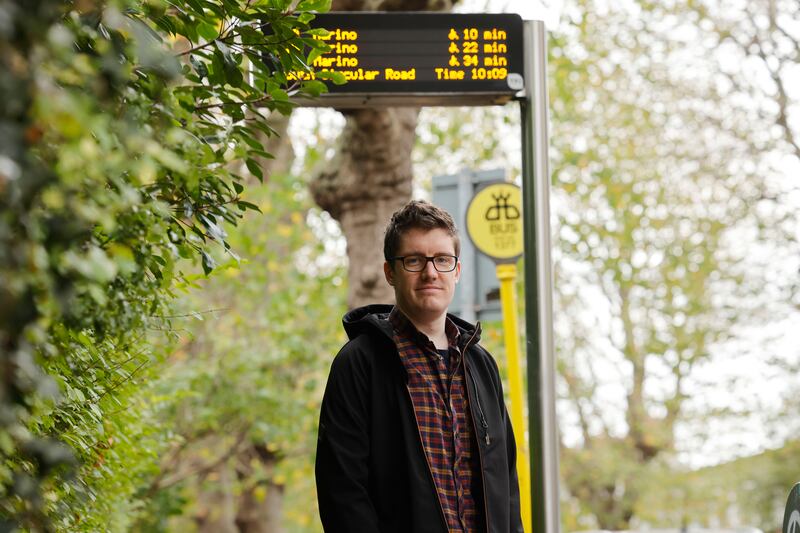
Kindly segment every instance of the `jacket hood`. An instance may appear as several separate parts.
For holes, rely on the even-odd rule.
[[[389,339],[393,339],[393,328],[387,319],[394,306],[385,304],[374,304],[353,309],[345,314],[342,320],[344,328],[351,341],[363,333],[376,330],[386,335]],[[480,341],[480,323],[474,325],[448,312],[447,316],[459,328],[461,338],[463,342],[475,335],[475,342]]]
[[[342,320],[344,328],[350,340],[357,338],[360,335],[367,332],[376,330],[386,335],[391,339],[393,334],[391,325],[388,321],[389,314],[393,308],[393,305],[374,304],[353,309],[345,314]]]

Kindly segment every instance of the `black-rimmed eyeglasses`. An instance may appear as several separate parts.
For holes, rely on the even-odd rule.
[[[434,256],[411,255],[407,256],[402,256],[394,257],[393,260],[400,260],[405,270],[411,272],[422,272],[426,267],[428,262],[432,263],[435,269],[439,272],[450,272],[455,269],[458,262],[458,257],[453,255],[440,255]]]

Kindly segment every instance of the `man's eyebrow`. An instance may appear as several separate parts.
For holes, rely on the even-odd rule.
[[[406,253],[397,255],[402,257],[415,255],[422,256],[426,256],[425,254],[419,251],[410,251]],[[456,256],[455,252],[445,251],[447,252],[436,252],[431,256],[427,257],[432,257],[445,255],[450,256]]]

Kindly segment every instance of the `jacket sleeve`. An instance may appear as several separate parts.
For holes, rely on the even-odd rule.
[[[520,495],[517,471],[516,458],[516,443],[510,418],[504,406],[505,415],[506,435],[506,442],[509,470],[509,492],[510,496],[509,503],[509,524],[511,533],[523,533],[523,528],[521,518]]]
[[[329,533],[348,533],[352,532],[377,533],[379,529],[377,513],[369,496],[368,484],[369,433],[369,395],[368,370],[358,363],[352,342],[343,348],[333,361],[322,403],[319,428],[315,469],[320,515],[324,530]]]
[[[520,498],[520,494],[517,470],[517,450],[515,437],[510,417],[507,409],[505,405],[505,400],[499,370],[493,358],[489,356],[493,373],[493,378],[497,386],[498,395],[497,399],[502,410],[505,427],[505,436],[506,452],[508,460],[509,498],[509,529],[510,533],[523,533],[523,528],[521,516]]]

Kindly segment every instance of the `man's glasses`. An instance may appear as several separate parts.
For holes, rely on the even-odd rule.
[[[402,256],[394,257],[393,260],[400,260],[405,270],[411,272],[422,272],[426,267],[428,262],[432,262],[435,269],[439,272],[450,272],[455,269],[458,261],[458,257],[451,255],[440,255],[429,257],[418,255],[411,255],[409,256]]]

